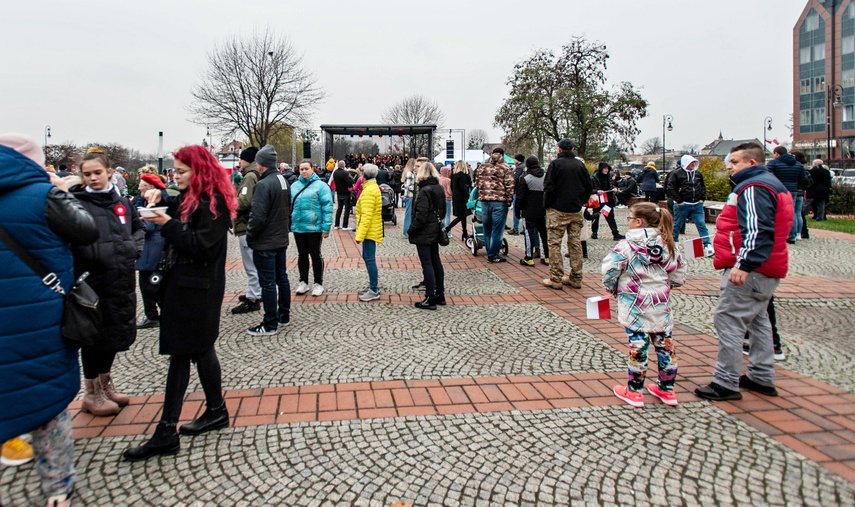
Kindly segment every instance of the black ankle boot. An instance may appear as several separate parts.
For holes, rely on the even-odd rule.
[[[189,423],[183,425],[179,428],[179,432],[184,435],[199,435],[206,432],[228,427],[229,423],[229,414],[224,401],[221,406],[216,408],[207,407],[204,413],[197,419]]]
[[[445,306],[446,304],[446,300],[444,294],[439,294],[433,297],[433,303],[436,305]]]
[[[180,439],[176,429],[176,425],[160,422],[157,426],[154,435],[146,442],[141,446],[124,450],[123,457],[129,461],[141,461],[159,455],[175,455],[180,449]]]
[[[419,302],[415,303],[415,307],[420,309],[431,310],[436,310],[436,305],[434,301],[434,296],[426,296],[424,300]]]

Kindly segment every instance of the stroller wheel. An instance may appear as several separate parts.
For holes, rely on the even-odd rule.
[[[467,238],[467,243],[466,243],[473,256],[477,256],[477,253],[479,248],[477,239],[473,238]]]
[[[393,225],[397,225],[397,214],[395,213],[393,213],[391,222],[392,220]]]

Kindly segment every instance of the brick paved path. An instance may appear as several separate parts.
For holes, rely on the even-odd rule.
[[[547,268],[519,266],[521,238],[511,237],[510,263],[487,266],[482,252],[475,258],[457,241],[442,251],[449,305],[431,313],[411,308],[420,295],[409,287],[422,277],[416,256],[396,227],[386,227],[387,241],[378,248],[382,300],[359,304],[354,293],[368,282],[352,233],[337,231],[324,246],[326,295],[293,297],[292,325],[271,337],[251,338],[243,331],[260,320],[260,313],[233,316],[228,312],[245,284],[236,245],[232,245],[221,337],[218,343],[232,428],[183,441],[179,455],[131,465],[120,460],[121,450],[144,439],[158,421],[167,361],[157,354],[157,330],[142,331],[132,350],[120,356],[114,369],[118,387],[132,396],[131,404],[115,417],[99,418],[79,412],[79,402],[72,402],[77,452],[79,505],[389,505],[399,499],[417,505],[787,504],[791,505],[855,505],[855,387],[850,329],[855,325],[855,241],[844,235],[812,231],[814,239],[791,246],[793,273],[777,291],[780,324],[788,357],[777,365],[779,398],[767,398],[749,393],[739,402],[711,403],[697,399],[691,391],[709,381],[717,345],[710,317],[718,294],[718,277],[707,260],[691,260],[688,285],[674,294],[675,330],[680,366],[677,388],[680,407],[666,407],[648,395],[645,410],[632,409],[612,396],[611,386],[625,381],[625,335],[618,322],[585,320],[584,298],[601,293],[595,272],[612,241],[592,240],[583,290],[552,291],[539,285]],[[0,470],[0,504],[27,505],[43,503],[33,465]],[[203,397],[194,379],[181,418],[186,422],[203,411]],[[295,269],[295,252],[289,248],[289,269]]]

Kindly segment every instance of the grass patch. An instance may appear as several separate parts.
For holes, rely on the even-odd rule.
[[[851,218],[828,218],[824,221],[816,221],[808,217],[808,229],[818,229],[855,234],[855,219]]]

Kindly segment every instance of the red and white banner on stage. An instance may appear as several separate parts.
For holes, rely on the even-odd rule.
[[[683,242],[684,248],[684,256],[686,259],[703,258],[705,255],[703,243],[703,238],[696,238],[698,239],[688,240]]]
[[[607,320],[611,320],[610,303],[610,297],[596,296],[587,299],[586,303],[587,317],[588,319]]]

